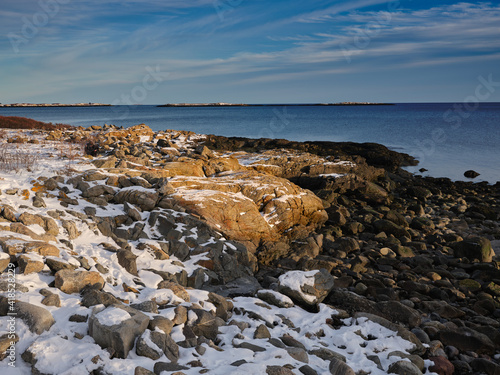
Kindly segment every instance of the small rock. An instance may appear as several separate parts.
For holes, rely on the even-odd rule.
[[[414,364],[413,363],[408,361],[400,360],[390,365],[388,371],[389,374],[408,375],[422,375],[422,373],[418,367]]]
[[[265,352],[266,350],[265,348],[248,342],[243,342],[241,343],[233,346],[240,348],[248,349],[254,352]]]
[[[308,365],[304,365],[299,368],[299,370],[300,372],[305,375],[318,375],[318,373]]]
[[[476,258],[480,262],[491,262],[494,255],[495,255],[490,242],[487,238],[481,237],[477,237],[475,238],[469,238],[459,242],[454,243],[451,247],[454,249],[454,256],[457,258],[466,257],[473,262]]]
[[[272,305],[282,308],[289,308],[294,306],[293,302],[290,298],[285,295],[272,290],[261,290],[257,292],[257,297],[266,302]]]
[[[272,365],[274,366],[267,366],[266,369],[266,374],[269,375],[295,375],[294,372],[287,368],[286,367],[276,366]]]
[[[174,363],[156,362],[154,366],[154,374],[159,375],[163,373],[161,372],[166,372],[170,373],[176,371],[189,370],[189,368],[178,364]]]
[[[137,276],[138,274],[136,260],[138,257],[129,250],[121,250],[117,251],[118,263],[130,273],[133,275]]]
[[[291,357],[298,361],[305,363],[309,363],[309,360],[307,352],[303,349],[295,347],[289,347],[285,349]]]
[[[60,307],[61,305],[61,303],[59,295],[51,293],[52,294],[47,295],[41,302],[43,305],[50,306]]]
[[[433,365],[429,367],[429,371],[435,372],[439,375],[453,375],[455,370],[455,369],[452,363],[446,358],[442,356],[438,356],[440,357],[430,357],[429,360],[435,363]]]
[[[38,196],[34,196],[33,199],[33,206],[37,208],[45,208],[47,207],[45,202],[42,198]]]
[[[480,175],[479,173],[473,170],[468,170],[464,172],[464,176],[468,178],[471,178],[472,179]]]
[[[268,329],[265,325],[262,324],[258,326],[254,334],[254,339],[261,339],[270,338],[271,336],[271,335]]]
[[[352,368],[351,368],[344,362],[338,359],[335,358],[331,360],[329,367],[330,374],[335,375],[355,375],[355,373]]]
[[[155,373],[151,371],[146,369],[146,368],[139,366],[138,366],[135,368],[134,375],[155,375]]]
[[[150,321],[148,327],[151,331],[155,331],[156,329],[157,328],[162,331],[166,334],[170,334],[174,325],[173,321],[165,317],[161,316],[154,316]]]

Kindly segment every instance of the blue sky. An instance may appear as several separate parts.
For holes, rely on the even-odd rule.
[[[181,102],[301,103],[353,101],[392,102],[436,102],[463,101],[475,92],[480,76],[500,82],[500,3],[412,0],[393,1],[365,0],[337,1],[311,0],[307,1],[221,0],[2,0],[0,12],[0,102],[99,102],[119,104],[154,104]],[[487,101],[500,101],[500,86],[488,97]]]

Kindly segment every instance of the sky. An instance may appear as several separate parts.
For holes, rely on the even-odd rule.
[[[316,0],[183,0],[0,0],[0,103],[28,102],[51,103],[97,102],[115,104],[145,104],[217,102],[246,103],[317,103],[351,101],[388,102],[462,102],[474,97],[480,82],[489,81],[489,94],[480,96],[482,101],[500,101],[500,53],[500,1],[470,2],[414,0],[389,1],[371,0],[332,1]]]

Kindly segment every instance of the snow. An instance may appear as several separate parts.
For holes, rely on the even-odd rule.
[[[110,307],[96,314],[96,318],[98,319],[99,323],[105,326],[110,326],[117,325],[131,318],[131,315],[126,311],[122,309],[115,307]]]
[[[319,177],[328,177],[339,178],[345,176],[345,174],[331,173],[329,174],[320,174]]]
[[[36,354],[36,367],[40,373],[48,374],[69,375],[87,375],[98,368],[102,365],[102,360],[109,359],[109,354],[98,346],[99,345],[83,341],[83,342],[76,339],[64,339],[59,336],[54,336],[50,337],[46,336],[37,341],[32,349]],[[95,363],[91,360],[98,355],[102,359]]]

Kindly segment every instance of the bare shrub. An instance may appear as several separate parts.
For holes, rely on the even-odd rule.
[[[66,129],[73,128],[72,126],[64,124],[58,124],[46,123],[27,118],[14,116],[0,116],[0,128],[19,129],[42,129],[47,130]]]
[[[9,172],[12,171],[18,171],[22,169],[32,170],[36,164],[37,160],[37,155],[31,152],[27,152],[10,146],[5,144],[0,144],[0,170]]]

